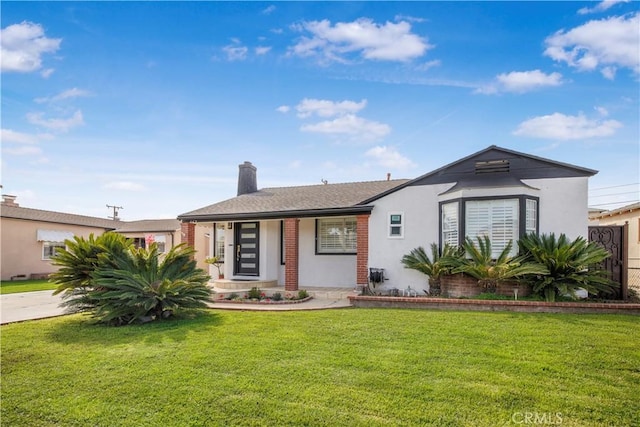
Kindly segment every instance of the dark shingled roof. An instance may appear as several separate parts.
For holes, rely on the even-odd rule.
[[[144,220],[134,221],[120,222],[116,231],[121,233],[142,232],[173,232],[181,228],[181,223],[176,219],[159,219],[157,220]]]
[[[192,220],[215,220],[220,221],[236,219],[267,218],[281,218],[289,215],[293,216],[338,214],[358,211],[363,202],[375,196],[388,191],[409,181],[402,179],[393,180],[313,185],[291,187],[265,188],[253,193],[246,194],[182,214],[177,218],[185,221]]]
[[[66,224],[102,228],[109,230],[113,230],[121,224],[121,222],[108,219],[50,211],[41,210],[14,206],[0,205],[0,216],[8,218]]]

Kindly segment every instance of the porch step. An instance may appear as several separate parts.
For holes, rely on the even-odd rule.
[[[243,280],[221,279],[217,279],[213,281],[214,288],[224,289],[229,290],[245,290],[250,289],[254,287],[261,288],[273,288],[278,286],[277,280]]]

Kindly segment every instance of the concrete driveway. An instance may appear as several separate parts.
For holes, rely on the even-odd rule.
[[[20,321],[45,318],[63,315],[64,311],[59,305],[63,299],[58,295],[52,295],[53,291],[49,290],[32,292],[8,294],[0,295],[0,323],[3,324]]]

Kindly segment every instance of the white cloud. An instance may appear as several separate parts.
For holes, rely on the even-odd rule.
[[[621,123],[615,120],[588,119],[582,112],[575,116],[570,116],[559,113],[552,113],[554,114],[532,118],[521,123],[513,133],[514,135],[521,136],[557,140],[570,140],[603,137],[613,135],[618,128],[622,127]]]
[[[55,70],[51,68],[43,70],[40,72],[41,76],[45,79],[48,79],[54,72]]]
[[[347,62],[349,54],[357,53],[362,59],[385,61],[408,61],[421,56],[429,49],[433,47],[427,43],[426,39],[411,32],[411,24],[405,20],[397,23],[389,22],[378,24],[367,18],[361,18],[351,22],[338,22],[333,26],[329,20],[315,21],[308,21],[292,26],[294,30],[311,33],[309,37],[303,36],[297,43],[289,49],[289,54],[305,57],[314,56],[319,56],[322,61],[328,61]]]
[[[548,37],[545,41],[547,47],[544,54],[559,62],[565,62],[570,66],[582,71],[600,70],[606,78],[612,79],[615,74],[615,67],[630,68],[636,74],[640,73],[640,20],[640,13],[626,16],[612,17],[600,20],[593,20],[567,31],[561,30]]]
[[[32,124],[40,126],[59,132],[66,132],[73,128],[84,124],[82,112],[78,109],[73,115],[73,116],[67,119],[43,119],[43,113],[27,113],[27,120]]]
[[[256,47],[255,50],[256,55],[264,55],[268,53],[272,48],[273,47],[262,46],[258,46],[260,47]]]
[[[41,148],[31,145],[25,145],[21,146],[8,148],[4,148],[3,151],[8,154],[21,156],[23,155],[28,156],[26,155],[33,156],[38,156],[42,154]]]
[[[298,160],[294,160],[288,165],[290,169],[299,169],[301,166],[302,168],[302,161]]]
[[[291,108],[290,107],[286,105],[283,105],[276,108],[276,111],[283,113],[287,113],[289,112]]]
[[[31,72],[39,70],[42,66],[42,55],[46,53],[55,53],[60,47],[61,39],[54,39],[45,37],[43,29],[41,25],[25,21],[19,24],[14,24],[0,30],[0,60],[2,72]]]
[[[30,134],[14,131],[10,129],[6,129],[2,128],[4,129],[0,129],[0,139],[3,144],[8,143],[31,144],[37,144],[42,137],[38,135],[34,134]]]
[[[409,159],[398,152],[395,148],[386,146],[377,146],[368,150],[364,155],[374,159],[378,165],[392,169],[403,169],[403,170],[415,167],[415,164]]]
[[[76,88],[72,88],[51,97],[47,97],[37,98],[34,101],[37,103],[56,102],[67,99],[81,97],[86,97],[92,95],[88,91]]]
[[[262,14],[268,15],[272,13],[276,10],[276,6],[274,5],[269,5],[269,6],[262,10]]]
[[[128,181],[115,181],[105,184],[103,187],[103,189],[139,192],[137,191],[143,191],[147,189],[144,185]]]
[[[366,107],[367,103],[366,98],[359,102],[346,100],[338,102],[328,101],[330,100],[311,99],[304,98],[296,107],[298,117],[303,118],[309,117],[315,114],[320,117],[332,117],[347,114],[356,113]]]
[[[245,46],[228,45],[223,48],[223,50],[226,54],[229,61],[234,61],[245,60],[249,49]]]
[[[426,71],[430,69],[431,68],[436,67],[441,65],[441,61],[439,60],[432,60],[416,66],[416,70],[421,71]]]
[[[488,85],[476,89],[475,93],[488,94],[493,94],[501,92],[522,93],[528,92],[543,87],[552,87],[559,86],[563,83],[561,74],[557,72],[546,74],[539,70],[534,70],[530,71],[514,71],[509,73],[505,73],[497,75],[495,81]]]
[[[337,136],[342,135],[348,135],[353,140],[365,141],[365,142],[378,140],[383,138],[390,133],[391,129],[388,125],[381,123],[367,120],[352,114],[345,114],[333,120],[324,121],[313,124],[303,125],[300,129],[304,132],[308,132],[319,133]]]
[[[620,3],[626,3],[630,0],[604,0],[599,3],[595,6],[591,8],[585,7],[578,10],[578,14],[582,14],[581,15],[593,13],[602,12],[607,10],[613,6]]]

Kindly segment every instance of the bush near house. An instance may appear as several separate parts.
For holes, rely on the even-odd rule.
[[[594,243],[588,242],[581,236],[571,242],[563,233],[557,239],[553,233],[540,235],[530,234],[519,240],[519,255],[514,257],[509,256],[512,246],[511,241],[497,257],[493,257],[490,239],[486,236],[477,238],[477,243],[468,237],[460,250],[449,248],[439,256],[436,243],[432,244],[432,261],[426,254],[422,247],[418,247],[401,259],[406,268],[411,268],[426,274],[431,281],[435,278],[439,280],[443,275],[462,273],[477,279],[480,286],[489,291],[493,291],[500,282],[514,281],[532,286],[533,294],[541,296],[547,301],[555,301],[558,296],[574,296],[576,290],[583,289],[594,295],[611,295],[619,285],[607,278],[607,272],[601,269],[601,263],[609,256],[608,252]]]
[[[606,250],[595,243],[579,237],[571,241],[562,233],[557,239],[554,233],[548,235],[544,234],[540,236],[531,233],[519,240],[518,244],[527,261],[534,262],[545,266],[547,271],[545,274],[532,275],[525,277],[525,281],[532,285],[534,292],[542,296],[548,301],[555,301],[558,296],[567,295],[574,295],[575,291],[582,288],[594,295],[612,295],[618,284],[607,278],[607,272],[600,268],[601,263],[611,255]]]
[[[51,275],[50,280],[59,285],[54,294],[63,293],[63,305],[71,312],[89,312],[101,323],[117,325],[155,320],[169,317],[177,310],[185,308],[204,308],[211,297],[211,291],[206,285],[210,277],[202,270],[196,267],[193,249],[183,244],[176,246],[163,256],[158,253],[157,244],[153,243],[146,249],[133,247],[132,242],[121,235],[114,233],[106,233],[98,237],[91,236],[87,239],[76,237],[66,242],[67,249],[61,251],[53,258],[54,264],[60,266],[59,271]]]

